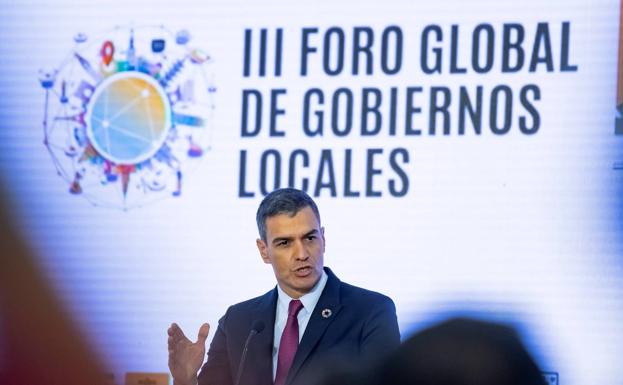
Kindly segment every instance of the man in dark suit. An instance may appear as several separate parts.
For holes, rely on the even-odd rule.
[[[233,385],[304,385],[317,383],[326,372],[345,363],[352,364],[377,358],[390,352],[399,345],[400,339],[394,304],[391,299],[383,295],[343,283],[324,264],[325,238],[316,204],[306,193],[294,189],[280,189],[266,196],[260,205],[256,216],[260,237],[256,242],[263,262],[272,265],[278,286],[262,296],[231,306],[221,319],[208,353],[208,359],[197,377],[197,372],[203,361],[209,324],[202,325],[197,342],[192,343],[175,323],[168,329],[169,366],[176,385]]]

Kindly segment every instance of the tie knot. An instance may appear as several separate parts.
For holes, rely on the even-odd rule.
[[[298,314],[303,307],[302,301],[298,300],[292,300],[289,304],[288,315],[289,316],[297,317]]]

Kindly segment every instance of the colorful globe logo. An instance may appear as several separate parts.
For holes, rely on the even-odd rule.
[[[171,125],[171,111],[169,101],[160,84],[151,77],[139,72],[122,72],[108,78],[100,84],[90,101],[86,114],[87,130],[87,136],[93,146],[101,156],[113,162],[120,164],[134,164],[143,162],[154,156],[164,143]]]
[[[164,198],[181,196],[185,178],[211,148],[213,101],[213,95],[216,91],[211,70],[211,56],[201,49],[191,46],[192,37],[188,31],[183,30],[173,33],[163,26],[120,26],[102,35],[91,38],[86,33],[77,33],[74,38],[75,45],[58,68],[40,72],[39,81],[45,92],[44,143],[48,150],[58,174],[63,178],[70,193],[85,198],[94,205],[126,210],[146,205]]]

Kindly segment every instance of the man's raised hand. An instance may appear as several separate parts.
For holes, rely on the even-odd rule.
[[[200,327],[198,335],[197,341],[193,343],[186,337],[180,327],[175,322],[168,328],[168,348],[169,356],[168,363],[170,371],[176,385],[193,385],[197,383],[197,373],[201,366],[205,355],[205,343],[209,333],[209,324],[205,323]]]

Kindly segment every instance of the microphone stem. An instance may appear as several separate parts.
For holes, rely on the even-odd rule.
[[[250,341],[253,336],[258,333],[254,328],[249,334],[246,340],[242,354],[238,369],[235,385],[239,385],[247,353],[249,344]]]

